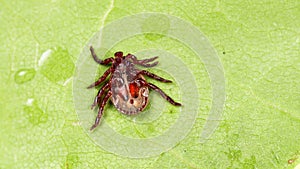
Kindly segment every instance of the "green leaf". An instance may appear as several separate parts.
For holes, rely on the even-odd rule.
[[[300,164],[300,136],[299,132],[300,126],[300,43],[299,39],[300,31],[300,1],[210,1],[181,2],[177,1],[112,1],[104,0],[95,2],[63,1],[2,1],[0,7],[0,53],[1,57],[0,68],[0,99],[0,168],[294,168]],[[172,85],[149,80],[157,85],[176,100],[182,99],[189,90],[181,88],[180,84],[187,86],[193,84],[186,81],[179,82],[175,80],[186,68],[193,75],[200,100],[191,97],[186,101],[186,105],[200,104],[192,130],[175,145],[160,153],[146,158],[132,158],[109,151],[86,131],[94,119],[82,120],[76,105],[76,98],[73,91],[79,91],[92,103],[96,90],[76,87],[76,78],[81,71],[88,74],[89,68],[77,69],[85,63],[98,69],[81,83],[90,84],[108,68],[95,64],[86,49],[94,35],[100,31],[101,26],[106,26],[123,17],[137,14],[142,12],[162,13],[180,18],[202,32],[216,51],[222,64],[226,81],[226,100],[221,119],[217,119],[218,127],[205,142],[199,142],[213,104],[214,82],[208,68],[215,65],[209,65],[188,45],[179,40],[166,36],[171,31],[172,23],[164,17],[151,19],[144,23],[143,34],[130,37],[117,43],[111,48],[101,48],[96,51],[100,58],[111,57],[115,51],[121,50],[125,53],[140,53],[141,57],[152,57],[142,55],[142,51],[152,49],[164,51],[175,55],[186,67],[173,67],[176,71],[169,73],[165,69],[151,68],[147,70],[172,80]],[[119,113],[110,102],[106,107],[104,115],[105,123],[118,133],[131,139],[155,138],[167,131],[180,116],[180,109],[169,104],[152,91],[149,107],[146,112],[152,110],[155,105],[166,104],[161,109],[163,113],[159,114],[153,119],[145,113],[140,116],[128,117]],[[86,111],[88,116],[95,117],[97,112],[89,111],[89,105],[83,104],[81,111]],[[144,30],[150,26],[154,32],[160,29],[164,34],[149,33]],[[99,134],[104,127],[103,123],[93,132]],[[160,66],[166,64],[163,56],[159,55]],[[188,34],[191,29],[182,29],[182,35]],[[118,149],[119,145],[117,140],[110,143]],[[155,152],[153,144],[149,144],[148,150]],[[121,24],[120,28],[127,28],[131,25]],[[137,146],[133,147],[140,151],[143,147]],[[294,163],[288,164],[288,159],[293,159]],[[192,117],[187,112],[185,117]],[[177,132],[181,133],[179,125]]]

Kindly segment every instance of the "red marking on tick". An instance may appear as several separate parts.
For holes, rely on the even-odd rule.
[[[136,83],[131,83],[130,85],[129,83],[129,88],[131,96],[135,98],[137,98],[139,96],[139,92],[140,88],[138,87]]]

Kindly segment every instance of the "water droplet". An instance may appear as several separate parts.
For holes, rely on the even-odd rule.
[[[60,47],[56,47],[58,48],[49,49],[44,52],[41,57],[38,64],[41,72],[48,80],[55,83],[66,84],[67,80],[71,78],[75,69],[75,65],[71,59],[72,58],[68,51],[67,50]]]
[[[36,102],[31,98],[29,99],[28,99],[26,104],[23,109],[25,113],[25,115],[29,122],[34,125],[37,125],[41,123],[46,123],[48,119],[48,115],[40,108],[38,106]]]
[[[48,60],[47,59],[50,55],[52,52],[52,51],[53,50],[49,49],[45,51],[42,55],[38,62],[38,66],[42,66],[42,64],[46,61],[44,60]]]
[[[26,105],[31,106],[33,103],[34,99],[33,98],[29,98],[26,103]]]
[[[33,69],[22,69],[18,70],[15,74],[14,78],[16,83],[18,84],[22,84],[29,81],[33,79],[36,73],[37,72]]]

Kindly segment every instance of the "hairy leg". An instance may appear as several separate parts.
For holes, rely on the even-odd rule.
[[[90,48],[91,54],[95,62],[96,62],[102,65],[107,65],[113,61],[115,59],[111,57],[112,58],[108,58],[104,60],[99,59],[96,54],[93,47],[91,45]]]
[[[156,80],[167,83],[171,83],[173,81],[169,80],[168,80],[156,75],[145,70],[141,70],[143,71],[139,72],[139,74],[145,75]]]
[[[99,85],[103,82],[112,71],[112,69],[110,68],[108,69],[107,69],[101,77],[95,82],[87,87],[88,89]]]
[[[145,67],[153,67],[157,65],[158,63],[158,61],[157,61],[153,63],[148,63],[151,62],[158,58],[157,56],[152,58],[141,60],[137,60],[136,56],[132,55],[133,54],[129,54],[125,57],[128,57],[132,59],[134,64],[135,64]]]
[[[109,88],[110,84],[111,83],[108,83],[103,86],[101,88],[98,92],[96,96],[92,105],[91,104],[91,109],[92,109],[101,102],[100,101],[100,100],[103,95],[104,95],[105,91]]]
[[[90,131],[93,131],[99,124],[101,118],[103,114],[104,107],[109,99],[111,97],[112,93],[110,90],[106,95],[101,103],[101,106],[100,104],[99,109],[97,117],[96,117],[94,125],[90,128]]]
[[[153,61],[157,59],[159,57],[157,56],[153,57],[148,59],[138,60],[138,62],[143,63],[148,63]]]
[[[137,64],[145,67],[153,67],[157,65],[158,63],[158,61],[157,61],[153,63],[149,64],[149,62],[151,62],[158,58],[158,56],[152,58],[141,60],[137,60]]]
[[[154,90],[158,92],[162,97],[173,105],[177,106],[181,106],[181,103],[176,102],[170,97],[165,93],[158,87],[155,85],[151,83],[148,83],[148,87],[149,87]]]

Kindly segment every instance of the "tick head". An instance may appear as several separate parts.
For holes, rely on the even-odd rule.
[[[113,55],[117,58],[122,58],[123,56],[123,52],[119,51],[117,52]]]

